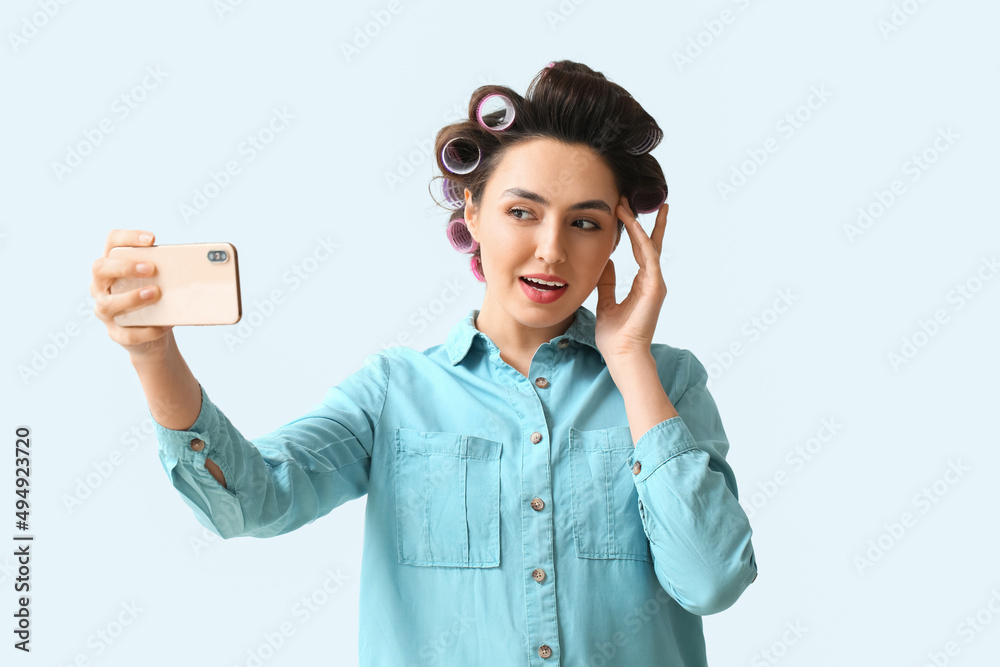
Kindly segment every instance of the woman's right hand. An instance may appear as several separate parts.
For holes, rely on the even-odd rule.
[[[120,313],[155,303],[161,296],[159,287],[154,285],[147,287],[153,292],[147,296],[140,295],[142,288],[111,294],[110,287],[120,277],[147,277],[155,274],[156,268],[151,262],[145,262],[148,266],[145,271],[140,271],[138,262],[134,260],[108,257],[110,250],[117,246],[151,246],[156,238],[153,233],[140,230],[125,230],[115,229],[108,234],[103,255],[94,262],[92,268],[92,280],[90,291],[95,300],[95,314],[106,325],[109,336],[128,351],[132,360],[161,358],[166,349],[173,343],[172,326],[121,326],[114,321],[114,317]]]

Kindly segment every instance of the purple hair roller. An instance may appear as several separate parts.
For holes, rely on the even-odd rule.
[[[665,189],[659,186],[654,186],[640,189],[633,194],[632,199],[632,203],[637,213],[642,214],[650,213],[656,211],[662,206],[666,199],[667,193]]]
[[[451,172],[459,175],[470,173],[478,166],[481,158],[481,149],[473,140],[463,137],[454,137],[443,146],[441,157],[443,165]]]
[[[477,241],[472,236],[463,217],[455,217],[449,223],[446,229],[447,236],[451,244],[456,251],[464,253],[474,253],[479,246]]]
[[[479,124],[485,129],[493,131],[500,131],[508,129],[514,121],[515,113],[514,105],[508,97],[500,93],[492,93],[484,97],[477,106],[476,114]]]
[[[471,258],[470,264],[472,272],[475,276],[480,282],[486,282],[486,281],[481,269],[480,258],[479,256],[473,255]]]
[[[442,191],[447,205],[451,208],[456,209],[460,208],[465,204],[464,195],[464,189],[461,184],[446,178],[442,182]]]

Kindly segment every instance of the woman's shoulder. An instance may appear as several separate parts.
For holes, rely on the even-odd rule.
[[[655,342],[651,344],[651,352],[661,371],[677,368],[678,364],[683,364],[687,363],[687,357],[692,353],[686,348],[680,347],[666,343]]]
[[[664,343],[653,342],[651,346],[651,352],[657,364],[658,373],[665,386],[673,388],[682,392],[691,386],[705,383],[708,378],[708,372],[702,363],[691,349]]]
[[[442,379],[441,373],[447,374],[451,367],[447,362],[447,355],[432,352],[433,348],[422,352],[403,346],[390,346],[363,355],[361,364],[336,384],[334,388],[340,392],[351,394],[385,395],[402,389],[411,390],[419,384]]]
[[[400,345],[385,347],[368,355],[365,359],[365,365],[377,365],[386,369],[391,369],[400,373],[425,370],[435,367],[451,368],[444,345],[440,344],[428,348],[422,351],[409,347]]]

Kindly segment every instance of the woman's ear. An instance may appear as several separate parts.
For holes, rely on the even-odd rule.
[[[465,196],[465,217],[466,225],[473,239],[478,242],[476,227],[478,223],[475,206],[472,202],[472,198],[470,190],[467,187],[464,192]]]

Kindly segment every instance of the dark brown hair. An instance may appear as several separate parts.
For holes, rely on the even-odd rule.
[[[617,188],[628,200],[633,213],[651,208],[666,197],[667,189],[664,174],[658,162],[649,152],[662,140],[663,132],[656,122],[625,89],[583,64],[568,60],[559,60],[542,69],[530,83],[523,97],[507,86],[487,85],[477,88],[470,98],[468,119],[445,126],[437,133],[434,150],[440,175],[433,177],[432,182],[447,178],[461,189],[469,188],[473,204],[479,204],[486,185],[508,148],[528,140],[546,137],[572,144],[586,144],[603,160],[613,174]],[[456,174],[446,168],[442,160],[442,152],[447,142],[458,137],[471,141],[481,149],[479,165],[468,174]],[[477,120],[477,110],[484,97],[496,93],[506,96],[514,106],[514,121],[506,130],[485,129]],[[432,190],[431,196],[450,211],[449,222],[464,213],[464,203],[459,210],[440,202]],[[620,233],[625,225],[619,220],[618,227]],[[478,247],[473,255],[479,257]]]

